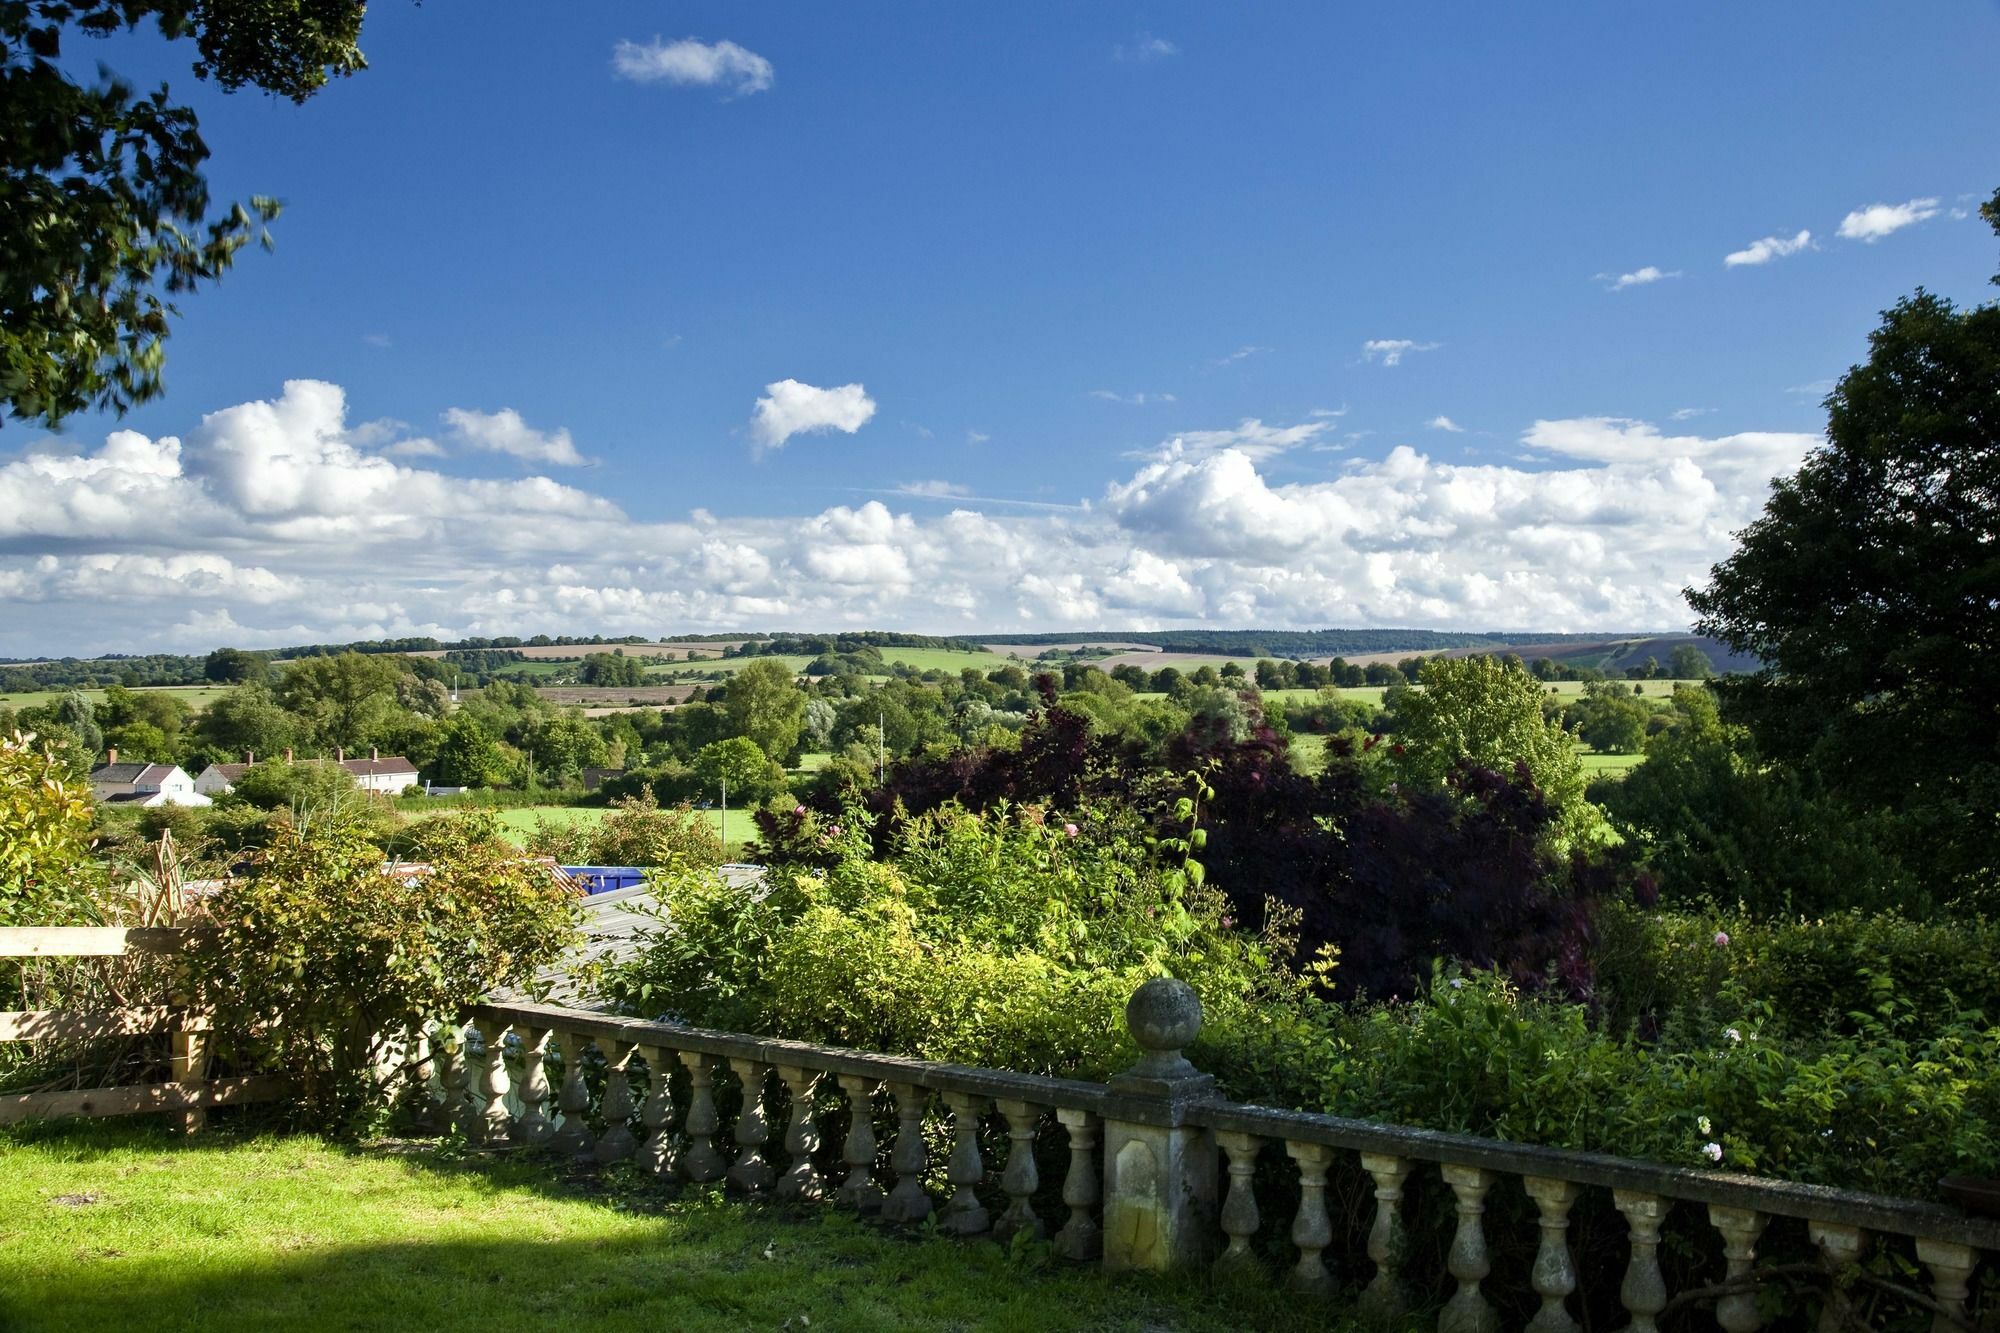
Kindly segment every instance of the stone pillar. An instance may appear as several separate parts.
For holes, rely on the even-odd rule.
[[[700,1052],[684,1051],[677,1054],[689,1076],[690,1088],[689,1108],[683,1122],[684,1143],[677,1166],[687,1180],[698,1183],[711,1182],[723,1176],[726,1167],[712,1139],[721,1126],[713,1092],[713,1066],[708,1056]]]
[[[824,1196],[824,1183],[813,1163],[812,1156],[819,1146],[819,1132],[813,1116],[814,1090],[818,1074],[801,1066],[779,1065],[778,1072],[790,1096],[790,1110],[784,1144],[790,1163],[773,1190],[777,1198],[788,1201],[815,1201]]]
[[[1102,1253],[1107,1270],[1165,1270],[1207,1264],[1214,1256],[1216,1230],[1217,1158],[1215,1140],[1206,1130],[1185,1123],[1187,1108],[1214,1097],[1212,1077],[1200,1074],[1181,1054],[1200,1032],[1202,1008],[1192,988],[1173,978],[1153,978],[1137,989],[1126,1009],[1128,1029],[1144,1055],[1132,1068],[1111,1079],[1103,1115],[1104,1191]]]
[[[1070,1260],[1083,1261],[1097,1258],[1101,1249],[1101,1231],[1092,1213],[1099,1200],[1099,1175],[1095,1167],[1096,1123],[1090,1111],[1058,1107],[1056,1115],[1068,1134],[1069,1161],[1064,1181],[1062,1198],[1068,1209],[1068,1219],[1055,1238],[1054,1247],[1057,1253]]]
[[[1032,1198],[1040,1183],[1034,1152],[1035,1129],[1043,1107],[1017,1099],[999,1099],[995,1104],[1006,1121],[1010,1147],[1000,1183],[1010,1199],[1009,1205],[992,1228],[997,1239],[1005,1241],[1025,1230],[1036,1239],[1044,1238],[1045,1228],[1033,1210]]]
[[[742,1101],[735,1131],[739,1152],[738,1159],[727,1173],[729,1180],[747,1192],[758,1193],[770,1188],[775,1179],[775,1170],[763,1156],[763,1148],[770,1138],[763,1101],[769,1066],[754,1060],[732,1057],[729,1063],[739,1076],[742,1090]]]
[[[628,1123],[635,1109],[629,1078],[629,1062],[636,1048],[632,1043],[617,1041],[605,1052],[607,1060],[606,1082],[600,1106],[605,1127],[594,1148],[593,1155],[598,1162],[607,1164],[626,1159],[637,1153],[638,1141]]]
[[[555,1125],[544,1109],[551,1095],[545,1064],[550,1031],[545,1028],[522,1028],[523,1073],[517,1094],[524,1110],[514,1125],[514,1138],[517,1143],[532,1147],[548,1143],[555,1133]]]

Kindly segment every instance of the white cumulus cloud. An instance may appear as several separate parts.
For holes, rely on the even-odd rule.
[[[752,442],[757,452],[780,448],[794,435],[838,430],[852,435],[874,416],[877,406],[859,382],[831,388],[819,388],[790,378],[765,385],[765,396],[757,399],[752,420]]]
[[[616,76],[636,82],[665,82],[681,86],[720,87],[732,96],[742,96],[770,89],[775,79],[771,61],[729,40],[704,43],[691,37],[667,43],[656,37],[646,44],[623,39],[614,46],[612,65]]]
[[[567,429],[544,432],[529,427],[517,411],[508,407],[492,413],[452,407],[443,414],[443,419],[461,442],[472,449],[509,455],[527,462],[566,466],[582,466],[588,461],[578,452]],[[410,447],[420,442],[410,441],[402,448],[385,451],[421,455],[431,451]]]
[[[1400,364],[1407,354],[1437,349],[1440,344],[1435,342],[1420,342],[1408,339],[1371,339],[1362,344],[1362,357],[1364,361],[1375,362],[1392,367]]]
[[[1743,249],[1729,253],[1724,260],[1725,266],[1732,267],[1765,264],[1776,258],[1788,257],[1810,247],[1812,243],[1811,231],[1802,229],[1791,238],[1768,236],[1755,241]]]
[[[1872,243],[1897,231],[1935,216],[1939,211],[1940,200],[1936,198],[1918,198],[1899,204],[1877,203],[1849,212],[1839,225],[1838,234],[1843,238]]]
[[[214,411],[181,439],[114,430],[94,449],[45,443],[0,463],[0,656],[265,646],[374,637],[887,626],[964,634],[997,627],[1071,629],[1129,623],[1288,627],[1332,624],[1572,630],[1663,628],[1688,622],[1679,589],[1701,581],[1763,504],[1771,477],[1790,471],[1820,437],[1767,431],[1706,437],[1621,417],[1548,417],[1523,432],[1524,463],[1474,466],[1441,462],[1412,447],[1317,454],[1334,421],[1247,422],[1186,434],[1137,460],[1087,508],[1036,508],[961,493],[952,482],[909,482],[911,496],[795,514],[638,519],[608,498],[540,476],[488,481],[388,459],[355,443],[380,433],[348,422],[339,386],[294,380],[275,398]]]
[[[1428,428],[1453,433],[1463,433],[1464,428],[1456,423],[1448,416],[1440,414],[1430,420],[1427,424]]]
[[[1615,275],[1600,273],[1596,278],[1607,283],[1609,290],[1617,291],[1640,285],[1648,285],[1662,280],[1681,276],[1681,271],[1664,271],[1653,265],[1646,265],[1634,271]]]

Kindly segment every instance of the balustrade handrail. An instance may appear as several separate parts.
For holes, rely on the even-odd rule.
[[[954,1064],[532,1003],[489,1003],[475,1008],[473,1018],[615,1041],[910,1084],[938,1091],[1119,1115],[1143,1123],[1180,1123],[1214,1131],[1245,1133],[1277,1142],[1301,1142],[1443,1164],[1471,1166],[1515,1176],[1546,1178],[1807,1220],[1832,1222],[1878,1232],[1935,1239],[2000,1252],[2000,1221],[1974,1217],[1944,1205],[1835,1187],[1698,1168],[1317,1113],[1231,1102],[1204,1090],[1179,1101],[1136,1096],[1107,1084]]]
[[[720,1057],[753,1060],[769,1065],[794,1065],[822,1072],[912,1084],[933,1090],[993,1098],[1016,1098],[1043,1105],[1101,1112],[1114,1096],[1105,1084],[951,1064],[783,1039],[728,1032],[533,1003],[487,1003],[474,1008],[471,1017],[497,1020],[512,1026],[551,1030],[638,1045],[656,1045]]]

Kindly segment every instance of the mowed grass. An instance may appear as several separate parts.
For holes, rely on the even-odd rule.
[[[1205,1279],[1114,1278],[1052,1260],[1042,1245],[1022,1249],[887,1230],[822,1206],[790,1212],[726,1199],[713,1187],[677,1191],[628,1166],[601,1173],[522,1153],[458,1159],[415,1144],[345,1149],[308,1136],[253,1136],[219,1128],[187,1141],[144,1119],[0,1129],[0,1327],[15,1333],[345,1331],[422,1329],[450,1333],[532,1328],[587,1333],[768,1330],[1224,1330],[1329,1328],[1332,1317],[1269,1283],[1217,1287]]]
[[[940,649],[905,648],[884,648],[881,653],[885,665],[904,664],[918,671],[939,670],[955,674],[971,666],[983,674],[1010,665],[1027,668],[1032,665],[1028,660],[987,651],[972,652]],[[732,674],[757,661],[774,660],[782,662],[795,672],[802,672],[815,658],[801,655],[776,655],[771,656],[706,659],[692,663],[678,662],[648,668],[648,675],[668,675],[678,672],[718,672]]]
[[[539,822],[555,826],[566,826],[578,824],[597,825],[610,813],[606,807],[535,806],[496,811],[503,830],[517,844],[524,845]],[[725,830],[721,810],[711,809],[695,811],[725,840],[725,855],[739,860],[757,833],[749,810],[733,808],[729,811]]]

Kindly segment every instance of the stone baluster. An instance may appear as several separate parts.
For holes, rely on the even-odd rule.
[[[684,1051],[679,1053],[679,1060],[688,1073],[690,1085],[689,1107],[683,1126],[684,1143],[678,1166],[685,1179],[698,1183],[714,1181],[724,1176],[725,1165],[713,1142],[713,1137],[720,1126],[713,1090],[713,1074],[710,1057],[700,1052]]]
[[[1966,1304],[1970,1289],[1970,1279],[1976,1260],[1975,1252],[1968,1246],[1919,1236],[1916,1241],[1917,1256],[1930,1272],[1932,1280],[1931,1295],[1937,1306],[1932,1322],[1933,1333],[1954,1333],[1967,1326]]]
[[[735,1130],[735,1137],[739,1150],[737,1159],[728,1172],[728,1178],[740,1188],[751,1193],[758,1193],[769,1189],[775,1178],[775,1171],[764,1156],[763,1149],[769,1138],[769,1130],[764,1107],[764,1095],[769,1066],[756,1060],[731,1057],[730,1064],[739,1077],[742,1090],[742,1101]]]
[[[836,1202],[860,1212],[879,1210],[885,1195],[872,1176],[877,1150],[877,1143],[872,1124],[872,1095],[874,1081],[864,1076],[838,1074],[837,1081],[846,1094],[850,1111],[848,1132],[843,1142],[842,1157],[849,1171],[836,1193]]]
[[[560,1120],[551,1144],[558,1150],[574,1156],[590,1155],[595,1145],[595,1140],[588,1126],[589,1092],[583,1073],[584,1054],[590,1043],[588,1038],[564,1031],[559,1037],[563,1076],[557,1099]]]
[[[1288,1141],[1284,1148],[1297,1164],[1300,1180],[1300,1202],[1291,1230],[1291,1239],[1299,1251],[1299,1257],[1288,1284],[1296,1290],[1318,1294],[1330,1289],[1331,1279],[1321,1254],[1332,1241],[1332,1230],[1325,1203],[1325,1178],[1332,1159],[1332,1150],[1325,1145]]]
[[[1068,1134],[1069,1159],[1062,1192],[1063,1200],[1069,1211],[1067,1220],[1054,1239],[1054,1249],[1062,1257],[1081,1262],[1096,1258],[1101,1251],[1102,1234],[1092,1212],[1100,1197],[1100,1183],[1095,1161],[1098,1125],[1088,1110],[1060,1108],[1055,1113]]]
[[[1855,1322],[1851,1300],[1848,1295],[1847,1270],[1860,1263],[1868,1247],[1868,1235],[1860,1228],[1842,1224],[1808,1221],[1809,1237],[1819,1249],[1830,1278],[1828,1294],[1818,1326],[1820,1333],[1838,1333],[1851,1327]]]
[[[1542,1299],[1542,1306],[1527,1327],[1528,1333],[1578,1333],[1581,1325],[1567,1311],[1566,1300],[1576,1289],[1578,1280],[1574,1260],[1567,1239],[1570,1212],[1581,1191],[1575,1183],[1561,1179],[1529,1176],[1523,1179],[1525,1191],[1536,1203],[1539,1216],[1540,1242],[1531,1272],[1531,1286]]]
[[[1009,1204],[993,1226],[995,1238],[1006,1241],[1024,1230],[1039,1240],[1046,1234],[1044,1226],[1033,1209],[1032,1197],[1041,1184],[1033,1150],[1037,1124],[1044,1107],[1017,1099],[1000,1099],[994,1103],[1006,1121],[1009,1144],[1008,1156],[1001,1178],[1002,1189],[1009,1195]]]
[[[441,1028],[439,1047],[440,1076],[445,1124],[463,1135],[469,1141],[476,1141],[476,1125],[473,1119],[469,1090],[470,1083],[469,1054],[462,1026],[453,1022]]]
[[[473,1140],[484,1146],[497,1147],[510,1142],[513,1122],[506,1100],[510,1084],[505,1062],[505,1036],[509,1025],[496,1021],[477,1021],[474,1025],[480,1036],[482,1047],[477,1094],[471,1122],[474,1129]]]
[[[1254,1174],[1262,1140],[1255,1136],[1241,1131],[1216,1131],[1215,1141],[1226,1157],[1228,1184],[1219,1215],[1220,1227],[1229,1238],[1224,1250],[1216,1260],[1215,1269],[1225,1272],[1254,1269],[1258,1262],[1250,1246],[1262,1223],[1254,1192]]]
[[[675,1061],[672,1053],[659,1046],[643,1045],[638,1049],[648,1068],[650,1086],[640,1109],[640,1121],[646,1133],[636,1158],[649,1172],[666,1177],[674,1172],[676,1157],[672,1137],[675,1109],[672,1093],[672,1078]]]
[[[630,1083],[629,1062],[636,1048],[631,1042],[614,1042],[607,1056],[606,1081],[600,1108],[604,1122],[604,1129],[595,1147],[594,1156],[598,1162],[608,1164],[634,1156],[638,1142],[629,1125],[635,1106]]]
[[[431,1089],[432,1075],[441,1075],[441,1060],[433,1046],[427,1029],[420,1025],[411,1029],[407,1061],[404,1067],[405,1097],[412,1127],[421,1132],[439,1132],[445,1127],[446,1119],[442,1114],[442,1101]]]
[[[954,1118],[954,1146],[948,1162],[947,1178],[955,1190],[939,1214],[939,1227],[956,1234],[971,1235],[989,1230],[990,1216],[976,1196],[976,1188],[982,1181],[984,1170],[978,1143],[979,1116],[983,1108],[983,1099],[967,1093],[948,1092],[943,1097]]]
[[[1367,1253],[1376,1271],[1358,1301],[1363,1314],[1376,1321],[1388,1324],[1402,1317],[1408,1306],[1400,1275],[1406,1248],[1402,1217],[1404,1186],[1411,1169],[1410,1161],[1390,1154],[1362,1153],[1361,1166],[1373,1179],[1376,1210],[1367,1242]]]
[[[1481,1291],[1481,1283],[1490,1273],[1491,1267],[1483,1225],[1484,1201],[1494,1179],[1490,1170],[1447,1162],[1441,1166],[1441,1175],[1454,1192],[1457,1226],[1447,1259],[1447,1269],[1459,1287],[1439,1315],[1439,1333],[1499,1333],[1500,1323],[1497,1312]]]
[[[1621,1300],[1630,1317],[1628,1333],[1657,1333],[1656,1317],[1667,1305],[1667,1291],[1658,1258],[1662,1224],[1672,1202],[1657,1196],[1635,1191],[1613,1190],[1614,1205],[1627,1221],[1630,1251],[1627,1269],[1620,1286]]]
[[[1768,1221],[1766,1216],[1754,1210],[1711,1204],[1708,1209],[1709,1221],[1723,1237],[1727,1282],[1733,1284],[1751,1277],[1754,1266],[1756,1244]],[[1734,1292],[1718,1298],[1715,1309],[1716,1322],[1729,1333],[1753,1333],[1764,1324],[1755,1288]]]
[[[779,1065],[777,1071],[790,1096],[790,1110],[784,1145],[789,1161],[786,1171],[776,1184],[774,1193],[777,1198],[790,1201],[815,1201],[824,1196],[824,1184],[811,1159],[819,1144],[819,1133],[813,1117],[813,1096],[818,1073],[799,1066]]]
[[[927,1090],[910,1083],[892,1082],[887,1085],[895,1100],[898,1125],[896,1137],[891,1153],[891,1165],[895,1175],[894,1185],[880,1207],[883,1220],[900,1223],[916,1223],[929,1216],[934,1204],[924,1189],[922,1179],[926,1163],[926,1147],[923,1136],[923,1125],[928,1099]]]
[[[551,1033],[547,1028],[522,1028],[522,1074],[517,1094],[523,1108],[513,1127],[513,1138],[516,1143],[532,1147],[547,1143],[555,1134],[555,1126],[544,1110],[551,1093],[545,1066],[547,1045]]]

